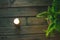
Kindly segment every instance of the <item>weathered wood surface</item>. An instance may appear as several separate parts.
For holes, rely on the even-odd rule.
[[[46,6],[51,5],[52,0],[0,0],[0,7],[14,7],[27,6]]]
[[[12,6],[14,7],[21,6],[44,6],[51,5],[51,0],[16,0],[13,4]]]
[[[41,39],[42,40],[46,39],[46,37],[45,37],[45,32],[44,31],[47,29],[47,25],[45,25],[43,18],[40,19],[35,17],[34,17],[31,19],[30,17],[27,18],[28,21],[27,22],[25,17],[23,17],[22,18],[20,17],[20,20],[21,20],[21,26],[20,26],[20,30],[19,30],[15,27],[15,25],[13,24],[13,20],[14,18],[0,18],[0,38],[1,40],[35,40],[36,39],[36,40],[38,39],[39,40]],[[39,22],[38,20],[42,20],[42,22]],[[44,23],[42,26],[41,23]],[[28,24],[25,24],[28,23]],[[31,21],[33,21],[31,22]],[[32,23],[34,23],[32,24]],[[43,39],[43,38],[45,38]],[[34,21],[33,20],[34,20]],[[35,22],[36,22],[36,23]],[[39,22],[39,23],[38,22]],[[39,23],[40,23],[40,24]]]
[[[54,36],[50,36],[50,38],[46,38],[45,31],[47,29],[47,24],[44,18],[37,18],[37,17],[35,17],[37,13],[41,12],[47,9],[45,9],[44,10],[40,8],[41,9],[33,8],[33,9],[32,8],[20,8],[20,9],[19,8],[16,8],[16,9],[15,8],[9,8],[8,10],[4,8],[4,9],[0,9],[0,40],[56,40],[57,39],[55,35]],[[21,16],[21,17],[19,17],[21,21],[20,30],[17,29],[15,26],[13,22],[13,20],[14,20],[15,16]],[[21,14],[20,9],[22,9],[21,11],[25,11],[23,12],[23,15]],[[27,13],[27,11],[30,11]],[[29,13],[31,13],[30,15]],[[38,10],[41,10],[41,11]],[[14,10],[12,11],[12,10]],[[9,11],[7,12],[7,11]],[[19,13],[17,14],[17,13]],[[20,14],[18,15],[18,14]],[[16,15],[14,16],[14,15]],[[35,9],[35,10],[34,10]],[[18,11],[19,11],[19,12]],[[32,11],[32,12],[31,11]],[[25,13],[26,12],[26,13]],[[55,38],[56,38],[56,39]]]
[[[1,8],[0,11],[0,17],[4,17],[11,16],[9,17],[16,16],[36,16],[37,14],[37,13],[47,10],[47,6],[42,7],[44,6],[40,7],[28,7],[16,8]]]
[[[15,26],[13,22],[14,18],[0,18],[0,39],[3,40],[51,40],[49,39],[54,40],[55,40],[55,36],[56,38],[55,34],[54,36],[50,36],[50,38],[46,38],[45,31],[47,29],[47,25],[45,20],[44,19],[44,18],[28,17],[26,22],[26,18],[24,17],[20,17],[21,23],[20,30],[18,30]],[[27,24],[26,25],[26,23],[27,23]]]
[[[7,0],[0,0],[0,7],[3,7],[1,8],[0,9],[0,40],[57,40],[58,39],[59,40],[60,35],[57,39],[55,35],[51,36],[50,36],[47,38],[46,39],[45,30],[46,30],[48,25],[47,24],[46,20],[45,19],[41,17],[42,18],[37,18],[36,15],[40,12],[47,11],[47,6],[50,5],[51,1],[52,0],[9,0],[11,1]],[[20,30],[17,29],[13,22],[14,18],[18,17],[19,16],[20,21],[21,19]],[[11,2],[11,3],[10,4],[10,2]],[[26,8],[26,6],[27,6],[27,7]],[[29,6],[30,6],[30,7],[29,8]],[[38,8],[38,6],[39,6],[39,7]]]

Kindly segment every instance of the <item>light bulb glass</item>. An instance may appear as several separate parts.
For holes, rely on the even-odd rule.
[[[19,18],[15,18],[14,20],[14,24],[19,24],[20,23]]]

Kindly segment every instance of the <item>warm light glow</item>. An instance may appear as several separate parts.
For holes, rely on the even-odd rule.
[[[15,18],[14,20],[14,24],[19,24],[20,23],[19,18]]]

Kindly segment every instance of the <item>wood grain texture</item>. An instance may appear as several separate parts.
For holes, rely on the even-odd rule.
[[[36,16],[37,14],[37,13],[47,10],[47,6],[43,7],[24,7],[20,8],[22,7],[18,8],[6,8],[2,9],[4,8],[0,9],[0,17],[4,17],[11,16],[9,17],[18,16]]]
[[[60,40],[59,39],[60,36],[57,34],[50,36],[47,38],[45,34],[45,30],[46,30],[48,25],[47,24],[47,23],[44,18],[38,18],[35,16],[39,13],[44,12],[42,11],[47,11],[47,6],[52,4],[51,3],[52,0],[0,0],[0,40],[58,40],[56,39]],[[16,25],[15,26],[13,22],[14,18],[18,18],[20,19],[21,23],[19,26],[21,28],[18,29]],[[20,17],[18,17],[18,16],[19,16]],[[57,36],[59,37],[56,37]]]
[[[9,7],[15,7],[28,6],[47,6],[52,4],[52,0],[0,0],[0,8]]]
[[[12,5],[12,7],[24,6],[46,6],[51,5],[51,0],[16,0]]]

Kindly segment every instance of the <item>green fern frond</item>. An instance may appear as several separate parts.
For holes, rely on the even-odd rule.
[[[42,17],[47,16],[47,12],[46,11],[44,12],[40,13],[35,17]]]
[[[54,30],[56,29],[56,20],[55,20],[51,23],[50,23],[46,32],[46,36],[48,37],[49,33],[50,33]]]

